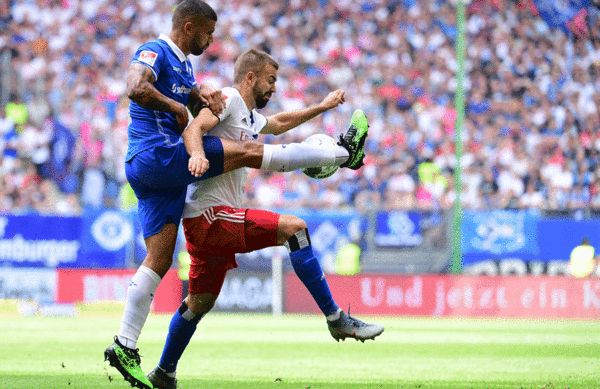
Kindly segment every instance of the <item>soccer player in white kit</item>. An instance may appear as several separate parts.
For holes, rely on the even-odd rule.
[[[220,292],[227,271],[238,266],[234,255],[277,245],[285,245],[288,249],[292,265],[297,275],[307,288],[326,317],[331,335],[337,340],[349,337],[359,340],[373,339],[384,331],[379,324],[368,324],[350,316],[339,308],[333,299],[318,260],[313,252],[306,223],[296,216],[279,214],[269,211],[240,208],[249,168],[240,168],[215,177],[189,185],[183,215],[183,225],[191,261],[188,295],[170,323],[168,337],[158,366],[147,376],[154,388],[176,388],[175,370],[178,362],[202,317],[211,310]],[[333,108],[344,102],[344,91],[331,92],[319,105],[298,111],[280,113],[267,118],[255,110],[266,105],[275,89],[278,63],[267,53],[251,49],[242,54],[234,65],[234,86],[222,89],[226,106],[218,117],[205,108],[189,126],[196,126],[201,133],[222,138],[240,140],[255,140],[258,134],[281,134],[316,116],[320,113]],[[349,131],[339,142],[350,142],[359,137],[362,148],[367,134],[368,124],[361,110],[354,113]],[[270,164],[269,155],[278,151],[282,145],[265,145],[263,165]],[[194,169],[190,161],[190,172]]]

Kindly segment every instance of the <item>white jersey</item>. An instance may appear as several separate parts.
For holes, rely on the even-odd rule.
[[[228,206],[240,209],[249,168],[239,168],[215,177],[193,183],[188,186],[185,205],[182,218],[192,218],[200,216],[209,208],[216,206]],[[207,135],[236,140],[254,140],[267,123],[266,117],[255,110],[249,111],[238,90],[231,87],[222,88],[226,106],[219,117],[220,121],[215,127],[208,131]]]

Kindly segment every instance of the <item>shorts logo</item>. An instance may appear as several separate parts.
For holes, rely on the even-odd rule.
[[[158,56],[158,54],[154,52],[150,51],[142,51],[138,59],[139,62],[145,63],[151,66],[153,66]]]

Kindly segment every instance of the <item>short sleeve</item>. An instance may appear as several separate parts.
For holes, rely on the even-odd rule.
[[[268,121],[266,117],[255,110],[253,110],[253,116],[256,123],[256,129],[257,133],[260,133],[265,126],[267,125]]]
[[[132,59],[132,63],[138,63],[143,65],[149,68],[153,73],[156,79],[158,79],[163,61],[164,55],[161,48],[157,45],[153,44],[151,42],[141,46],[137,51]]]
[[[219,121],[222,122],[230,116],[232,112],[234,112],[241,101],[243,102],[239,93],[231,93],[234,91],[233,88],[223,88],[222,91],[223,97],[225,102],[225,106],[223,110],[219,116],[218,114]]]

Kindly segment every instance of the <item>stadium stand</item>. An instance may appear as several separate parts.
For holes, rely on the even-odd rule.
[[[327,180],[312,180],[301,173],[283,174],[254,171],[249,178],[246,205],[260,207],[355,208],[365,212],[371,209],[449,209],[455,200],[453,173],[457,161],[454,155],[456,67],[454,48],[457,33],[454,3],[441,0],[420,3],[414,0],[362,1],[332,0],[252,1],[227,0],[211,3],[220,15],[213,45],[200,57],[192,58],[198,80],[219,87],[231,84],[233,59],[253,45],[271,53],[283,64],[274,98],[266,112],[302,108],[337,88],[346,89],[347,102],[337,110],[324,115],[279,138],[276,142],[300,141],[314,132],[340,133],[348,123],[352,109],[363,108],[371,123],[366,166],[358,172],[342,170]],[[171,9],[175,3],[149,0],[139,2],[58,0],[15,0],[0,2],[0,155],[0,213],[78,215],[85,206],[118,207],[120,190],[126,182],[123,164],[126,148],[127,106],[124,75],[135,47],[169,29]],[[530,1],[482,0],[469,4],[466,23],[466,119],[464,127],[463,187],[462,202],[466,209],[501,209],[532,208],[564,211],[600,209],[600,17],[591,12],[589,39],[574,39],[561,30],[552,30],[530,11]]]

